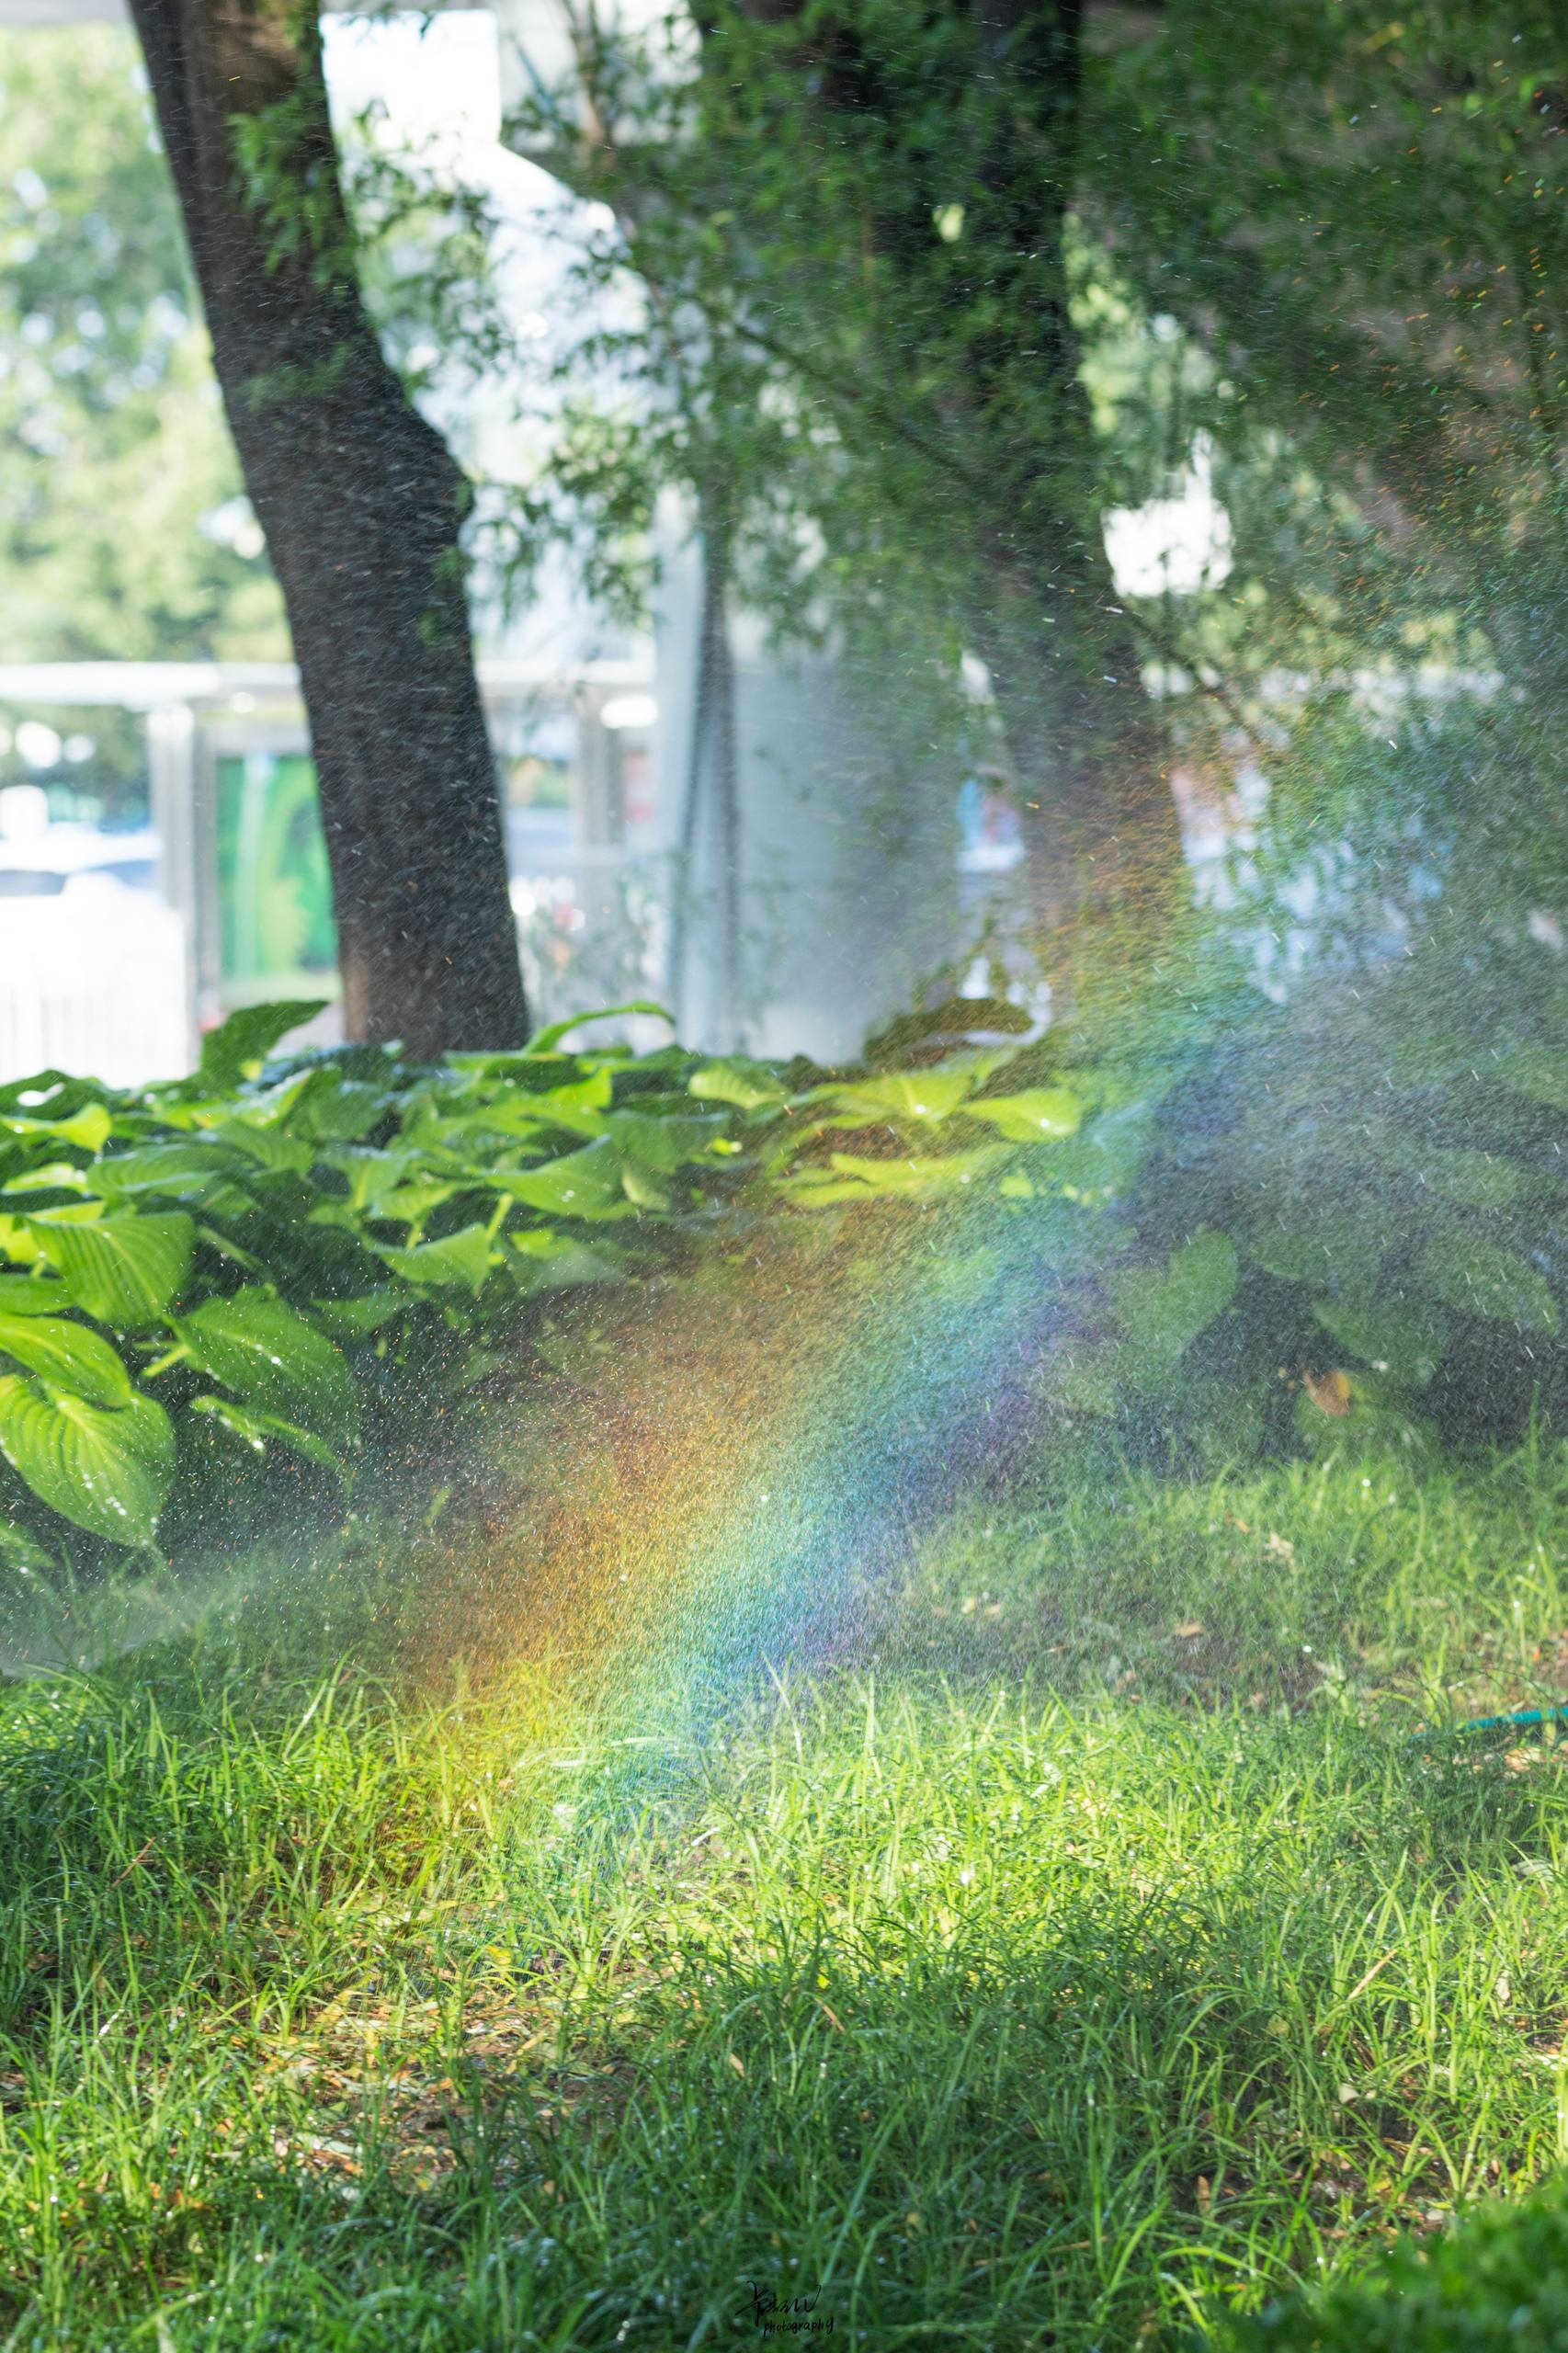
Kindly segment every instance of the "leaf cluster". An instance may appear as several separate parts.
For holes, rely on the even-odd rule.
[[[1403,2234],[1364,2278],[1274,2302],[1256,2318],[1231,2325],[1221,2339],[1238,2353],[1449,2353],[1506,2346],[1521,2353],[1549,2353],[1568,2333],[1568,2218],[1560,2190],[1551,2189],[1514,2202],[1491,2201],[1444,2230],[1420,2238]]]
[[[0,1449],[11,1475],[0,1544],[22,1566],[44,1566],[64,1524],[108,1545],[153,1546],[172,1497],[188,1520],[220,1506],[250,1464],[286,1459],[343,1491],[369,1455],[408,1443],[414,1427],[520,1360],[531,1324],[566,1290],[677,1275],[767,1217],[855,1201],[901,1210],[988,1181],[1017,1184],[1078,1127],[1082,1106],[1065,1088],[1002,1090],[1007,1051],[968,1054],[935,1069],[836,1079],[806,1066],[710,1058],[674,1045],[640,1055],[619,1044],[565,1051],[566,1023],[516,1054],[460,1055],[429,1067],[369,1047],[269,1060],[279,1039],[312,1008],[293,1004],[247,1008],[209,1037],[195,1076],[130,1096],[52,1071],[0,1090]]]

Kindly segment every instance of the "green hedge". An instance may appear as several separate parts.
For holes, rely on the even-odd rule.
[[[1560,2353],[1568,2341],[1568,2200],[1558,2188],[1513,2204],[1490,2204],[1438,2235],[1421,2241],[1402,2239],[1366,2279],[1276,2302],[1255,2320],[1234,2325],[1227,2336],[1232,2353]]]
[[[1080,1100],[1065,1088],[1009,1089],[1003,1076],[1013,1049],[940,1055],[936,1067],[837,1078],[809,1067],[703,1057],[675,1045],[640,1056],[620,1046],[563,1052],[562,1030],[543,1034],[525,1051],[405,1065],[393,1050],[351,1049],[267,1062],[278,1040],[313,1007],[288,1005],[247,1009],[209,1038],[195,1077],[129,1095],[53,1071],[0,1090],[0,1553],[23,1569],[44,1566],[75,1529],[109,1545],[152,1547],[170,1497],[278,1451],[344,1485],[401,1399],[428,1408],[434,1389],[472,1385],[496,1364],[496,1347],[563,1288],[616,1283],[695,1260],[718,1236],[732,1244],[749,1220],[880,1201],[905,1210],[991,1178],[1032,1199],[1030,1170],[1081,1123]]]
[[[517,1051],[417,1066],[369,1047],[276,1058],[276,1046],[311,1006],[253,1007],[210,1037],[194,1077],[130,1094],[53,1071],[0,1089],[0,1560],[39,1570],[69,1545],[149,1547],[255,1513],[256,1479],[347,1489],[364,1460],[445,1394],[464,1394],[508,1364],[565,1291],[677,1272],[744,1240],[760,1220],[831,1217],[885,1249],[889,1226],[959,1202],[1025,1241],[1018,1262],[1077,1269],[1073,1309],[1055,1322],[1041,1400],[1113,1438],[1212,1461],[1304,1445],[1433,1445],[1454,1407],[1516,1419],[1565,1392],[1561,1328],[1568,1300],[1568,1083],[1541,1040],[1478,1052],[1399,1038],[1391,1006],[1379,1007],[1380,1092],[1369,1102],[1354,1055],[1300,1055],[1256,1013],[1215,1045],[1191,1029],[1117,1064],[1074,1064],[1070,1041],[1019,1038],[1026,1017],[1005,1003],[952,1001],[893,1025],[852,1072],[615,1045],[566,1051],[561,1029]]]

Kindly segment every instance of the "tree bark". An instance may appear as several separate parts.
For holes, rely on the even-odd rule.
[[[946,17],[967,26],[972,89],[951,93],[952,108],[972,101],[986,135],[959,170],[949,156],[935,176],[922,169],[923,127],[913,116],[901,146],[900,107],[931,105],[924,87],[910,89],[865,36],[868,23],[886,37],[887,19],[845,0],[837,9],[808,9],[804,0],[729,0],[756,23],[801,28],[797,62],[802,105],[821,108],[840,142],[868,142],[867,201],[875,247],[911,294],[907,312],[963,358],[961,392],[949,390],[933,432],[913,418],[938,469],[947,449],[953,472],[939,490],[981,555],[963,629],[989,672],[1022,806],[1032,908],[1048,964],[1077,960],[1081,946],[1136,964],[1135,932],[1157,937],[1183,887],[1181,839],[1159,719],[1143,690],[1136,637],[1118,605],[1101,531],[1093,432],[1069,304],[1064,238],[1074,188],[1081,109],[1084,0],[911,0],[911,34]],[[935,213],[962,195],[962,231],[943,266]],[[869,158],[891,142],[908,163],[887,188]],[[919,379],[921,353],[895,354],[904,376]]]
[[[208,322],[227,416],[286,604],[308,714],[335,897],[347,1035],[360,1040],[401,1040],[412,1057],[519,1045],[528,1032],[493,759],[474,670],[460,537],[469,485],[439,437],[410,404],[363,307],[327,105],[315,0],[131,0]]]
[[[981,537],[989,560],[987,591],[969,618],[977,650],[987,664],[1017,776],[1036,915],[1046,941],[1062,947],[1085,917],[1115,927],[1119,951],[1132,949],[1129,927],[1163,918],[1182,868],[1180,834],[1160,725],[1144,692],[1136,638],[1118,603],[1101,530],[1093,430],[1070,309],[1064,240],[1076,172],[1083,73],[1083,0],[967,0],[975,28],[978,70],[1003,97],[978,166],[971,299],[993,324],[973,343],[973,437],[984,449],[989,497]]]

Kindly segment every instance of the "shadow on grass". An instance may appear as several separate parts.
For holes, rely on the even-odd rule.
[[[17,2342],[192,2347],[659,2347],[744,2340],[759,2325],[752,2296],[807,2297],[840,2339],[869,2346],[1162,2344],[1211,2306],[1372,2252],[1392,2222],[1422,2222],[1495,2180],[1528,2179],[1556,2147],[1568,1820],[1556,1768],[1381,1743],[1326,1709],[1297,1720],[1062,1699],[1027,1682],[886,1675],[776,1688],[687,1745],[619,1750],[540,1677],[435,1707],[335,1671],[302,1679],[281,1641],[252,1656],[174,1648],[91,1677],[13,1690],[0,1731],[0,2099],[6,2108],[0,2201]]]

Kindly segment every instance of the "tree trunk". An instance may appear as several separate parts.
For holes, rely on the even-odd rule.
[[[943,107],[974,129],[974,147],[931,161],[928,87],[900,69],[897,20],[856,0],[812,6],[805,0],[727,0],[753,22],[800,33],[793,62],[802,105],[822,110],[839,142],[863,147],[869,239],[906,298],[892,313],[936,339],[937,416],[908,419],[932,454],[933,487],[978,555],[963,631],[988,669],[1022,808],[1031,902],[1045,961],[1060,979],[1070,962],[1141,964],[1137,937],[1156,938],[1183,887],[1180,834],[1158,717],[1143,690],[1134,633],[1117,604],[1099,523],[1096,454],[1069,306],[1064,236],[1074,186],[1081,109],[1083,0],[929,0],[909,10],[912,40],[946,18],[964,30],[969,86],[951,86]],[[907,380],[920,381],[926,354],[916,348],[891,355]],[[945,253],[939,215],[958,211],[960,230]],[[724,11],[713,5],[699,21],[714,42]],[[898,167],[879,170],[878,156],[892,152]]]
[[[1182,876],[1180,835],[1159,722],[1143,690],[1135,635],[1117,603],[1099,520],[1093,430],[1070,311],[1064,239],[1075,174],[1082,96],[1083,0],[972,0],[980,73],[1007,97],[992,116],[992,136],[978,164],[971,300],[993,324],[971,343],[973,438],[983,447],[987,512],[981,529],[989,574],[969,626],[991,675],[1022,799],[1032,900],[1048,961],[1137,958],[1138,935],[1160,930]]]
[[[519,1045],[528,1032],[494,767],[473,665],[460,538],[468,484],[439,437],[410,404],[363,308],[328,113],[315,0],[131,0],[209,324],[221,388],[249,493],[283,592],[308,713],[334,890],[347,1035],[365,1041],[400,1039],[412,1057]]]
[[[1130,981],[1165,928],[1187,887],[1181,837],[1163,726],[1142,687],[1141,657],[1130,627],[1114,608],[1114,589],[1101,549],[1082,544],[1082,523],[1063,517],[1055,534],[1056,561],[1046,560],[1038,524],[1031,527],[1032,549],[993,532],[984,542],[991,559],[984,593],[969,612],[969,634],[989,671],[1021,811],[1026,880],[1038,946],[1060,994],[1074,995],[1070,971],[1120,965]]]

